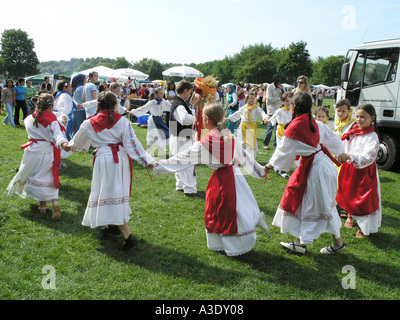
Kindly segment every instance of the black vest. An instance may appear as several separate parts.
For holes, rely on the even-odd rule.
[[[178,136],[184,136],[191,137],[191,133],[192,127],[191,125],[183,125],[178,122],[174,117],[174,112],[176,108],[182,105],[188,113],[188,114],[192,115],[192,113],[186,102],[181,98],[177,96],[175,96],[175,98],[172,103],[171,106],[169,118],[169,130],[171,135]]]

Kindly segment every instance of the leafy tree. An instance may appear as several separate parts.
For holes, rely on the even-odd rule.
[[[83,63],[79,66],[78,71],[81,71],[93,68],[95,67],[94,65],[88,62],[85,62]]]
[[[268,82],[270,83],[273,76],[276,72],[276,68],[273,64],[272,58],[268,55],[256,56],[258,55],[251,55],[244,65],[238,73],[238,78],[242,81],[246,83],[259,83],[259,84],[263,83]]]
[[[281,75],[282,79],[286,79],[286,82],[294,84],[299,75],[304,75],[310,78],[312,74],[312,62],[309,54],[307,48],[306,50],[307,42],[300,41],[296,43],[292,42],[288,48],[282,48],[281,51],[282,56],[278,64],[277,71]]]
[[[144,73],[149,75],[149,79],[155,80],[164,78],[163,77],[162,73],[164,70],[164,68],[162,64],[157,60],[147,58],[143,58],[143,59],[139,61],[134,63],[132,66],[132,68],[140,71]]]
[[[330,56],[326,58],[318,57],[317,61],[313,65],[313,71],[311,80],[313,84],[318,84],[322,83],[328,86],[340,85],[341,70],[344,60],[344,56],[340,55],[338,56]]]
[[[114,64],[114,69],[129,68],[130,64],[126,59],[125,57],[117,57],[117,58]]]
[[[34,41],[28,37],[28,34],[20,29],[17,30],[13,29],[6,29],[2,34],[1,40],[0,61],[0,70],[3,74],[7,71],[10,77],[14,78],[27,76],[36,74],[40,72],[38,68],[39,61],[34,50]]]

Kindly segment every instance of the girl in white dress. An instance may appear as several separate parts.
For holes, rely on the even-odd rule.
[[[264,215],[260,210],[249,186],[239,167],[239,163],[249,175],[258,179],[264,179],[266,175],[265,169],[256,162],[252,156],[243,149],[240,142],[222,126],[224,111],[219,104],[214,103],[206,106],[203,110],[203,122],[210,131],[201,141],[197,141],[185,151],[181,152],[169,159],[156,162],[153,168],[155,174],[166,174],[178,172],[196,164],[203,163],[215,171],[211,178],[206,191],[205,219],[207,242],[208,248],[215,251],[225,251],[228,256],[234,256],[243,254],[251,250],[254,246],[257,238],[255,226],[262,228],[269,236],[269,230]]]
[[[109,226],[101,230],[103,234],[115,234],[121,231],[125,239],[122,249],[127,250],[133,247],[137,242],[136,238],[130,233],[128,223],[132,211],[129,205],[131,191],[132,171],[131,158],[146,167],[154,162],[153,157],[146,153],[136,136],[129,120],[123,117],[116,112],[118,100],[116,95],[109,91],[104,91],[99,94],[97,110],[94,116],[84,121],[79,130],[68,144],[66,150],[88,149],[91,145],[97,149],[94,161],[91,191],[85,213],[83,218],[82,225],[94,228],[100,226]]]
[[[278,170],[287,171],[291,169],[297,156],[301,156],[300,166],[294,172],[290,178],[272,224],[281,228],[281,233],[289,233],[295,237],[297,241],[290,243],[281,242],[282,246],[288,250],[304,254],[306,250],[306,245],[310,244],[323,233],[331,233],[333,237],[333,244],[321,250],[321,253],[334,253],[344,250],[346,246],[340,235],[341,222],[336,209],[337,170],[332,162],[331,153],[337,157],[342,153],[344,147],[338,136],[333,133],[325,124],[315,121],[311,115],[312,97],[306,93],[299,93],[294,96],[294,119],[285,130],[283,138],[266,167],[269,169],[275,166]]]
[[[61,156],[60,150],[63,144],[68,143],[64,133],[65,129],[58,121],[53,112],[53,105],[54,99],[51,94],[42,94],[39,97],[35,112],[24,120],[25,127],[29,138],[29,142],[20,147],[25,150],[18,172],[7,187],[8,195],[16,194],[23,198],[30,197],[40,202],[39,213],[46,213],[46,203],[51,200],[53,209],[52,220],[61,220],[60,206],[58,201],[59,189],[59,177],[58,172]]]
[[[337,197],[338,205],[348,211],[348,216],[345,226],[349,228],[353,228],[353,219],[357,221],[358,227],[357,237],[361,238],[372,233],[377,233],[378,229],[381,225],[382,216],[381,207],[381,196],[379,178],[376,161],[380,143],[376,127],[376,112],[374,107],[370,104],[366,104],[359,107],[356,112],[356,125],[348,132],[341,137],[345,144],[345,152],[339,157],[339,161],[343,163],[340,171],[338,180],[339,186]]]
[[[151,114],[148,120],[147,140],[147,144],[148,148],[154,145],[161,149],[162,151],[166,151],[166,147],[169,143],[169,130],[167,126],[162,119],[163,112],[169,112],[171,108],[171,103],[168,101],[163,99],[163,92],[162,88],[156,88],[154,92],[155,98],[151,100],[143,106],[136,109],[132,109],[129,113],[137,117],[140,117],[144,115],[148,112]]]

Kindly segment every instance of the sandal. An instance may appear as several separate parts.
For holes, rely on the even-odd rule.
[[[345,209],[341,209],[340,212],[340,217],[344,219],[347,219],[348,217],[348,213]]]
[[[306,253],[306,246],[302,246],[294,242],[289,243],[281,242],[280,241],[281,246],[283,246],[287,251],[295,253],[304,254]]]
[[[365,235],[361,230],[360,228],[359,228],[356,235],[357,238],[361,239],[365,237]]]
[[[38,207],[38,210],[40,214],[45,214],[47,209],[47,207]]]
[[[325,254],[333,254],[337,253],[346,249],[346,245],[343,241],[343,245],[340,247],[335,249],[333,245],[333,244],[320,250],[320,253]]]
[[[348,217],[345,223],[345,227],[349,228],[353,228],[353,219]]]
[[[59,221],[61,218],[60,206],[58,202],[53,202],[52,219],[52,220],[57,221]]]

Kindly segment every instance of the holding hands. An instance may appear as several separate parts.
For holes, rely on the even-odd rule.
[[[339,155],[338,160],[339,162],[344,163],[348,160],[350,160],[350,155],[345,153],[341,153],[343,154]]]

